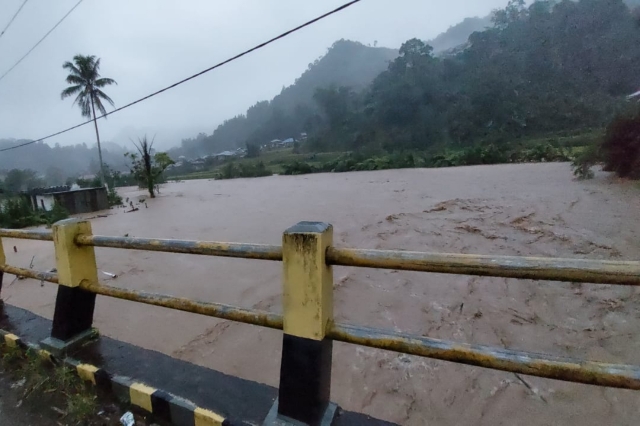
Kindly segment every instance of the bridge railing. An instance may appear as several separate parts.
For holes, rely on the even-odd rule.
[[[335,322],[333,318],[333,265],[526,279],[625,285],[640,285],[640,262],[434,253],[393,250],[374,250],[337,248],[332,245],[332,226],[324,223],[302,222],[284,231],[282,246],[273,245],[101,236],[92,234],[90,222],[72,219],[55,223],[52,231],[0,229],[0,291],[2,272],[59,284],[51,336],[46,344],[63,351],[91,330],[96,294],[275,329],[284,330],[280,378],[279,397],[270,415],[311,425],[329,417],[335,408],[329,400],[333,340],[375,348],[516,373],[587,384],[640,390],[640,366],[604,363],[472,344],[460,343]],[[200,301],[110,286],[99,282],[93,247],[103,247],[267,260],[283,262],[283,315],[207,301]],[[57,273],[36,271],[7,265],[1,242],[2,237],[54,241]]]

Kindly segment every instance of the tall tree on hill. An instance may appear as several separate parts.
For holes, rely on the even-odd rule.
[[[109,102],[113,107],[114,103],[112,99],[101,90],[104,87],[113,84],[117,84],[114,79],[101,77],[99,72],[100,64],[100,58],[96,59],[95,55],[75,55],[72,62],[67,61],[63,65],[63,69],[69,70],[69,74],[66,78],[66,82],[71,85],[61,92],[61,99],[78,94],[74,102],[80,106],[82,117],[93,118],[96,134],[100,166],[100,178],[103,185],[105,184],[105,172],[96,117],[96,107],[101,114],[107,113],[101,100]]]

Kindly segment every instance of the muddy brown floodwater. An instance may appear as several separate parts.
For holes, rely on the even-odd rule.
[[[556,163],[400,170],[217,181],[200,180],[164,185],[159,196],[132,214],[116,208],[105,218],[92,218],[94,233],[105,235],[192,239],[280,244],[282,231],[301,220],[327,221],[334,225],[336,246],[381,249],[402,249],[442,252],[639,260],[640,191],[631,184],[616,182],[605,173],[598,173],[593,181],[573,181],[569,165]],[[396,330],[437,338],[604,361],[640,364],[640,302],[636,288],[335,267],[335,314],[338,321]],[[604,388],[522,376],[528,386],[513,374],[338,343],[334,345],[332,399],[344,407],[405,425],[635,425],[640,414],[640,392]],[[103,334],[197,364],[270,385],[278,385],[281,332],[123,301],[98,297],[95,323]],[[99,269],[118,274],[117,286],[281,312],[281,263],[111,249],[96,249]],[[6,277],[3,296],[9,303],[52,318],[56,286],[30,280],[14,281]],[[53,246],[50,242],[5,240],[8,263],[26,268],[34,255],[34,268],[44,270],[54,266]],[[124,197],[145,198],[142,192],[131,188],[120,191]]]

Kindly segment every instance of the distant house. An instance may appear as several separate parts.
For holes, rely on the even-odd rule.
[[[203,159],[196,159],[189,162],[196,170],[200,170],[204,168],[205,164],[205,160]]]
[[[62,206],[71,214],[85,213],[109,209],[106,187],[90,188],[82,188],[74,189],[67,186],[58,187],[41,188],[22,193],[21,195],[29,204],[32,210],[36,211],[40,210],[47,211],[51,210],[55,204]]]
[[[307,134],[306,132],[302,132],[300,135],[300,139],[305,140],[307,139]]]
[[[224,151],[217,154],[213,154],[212,157],[218,160],[222,160],[222,159],[234,157],[238,155],[239,155],[238,151],[232,151],[226,150],[228,151]]]
[[[283,140],[281,144],[286,147],[288,146],[292,146],[295,142],[296,141],[292,138],[290,138]]]

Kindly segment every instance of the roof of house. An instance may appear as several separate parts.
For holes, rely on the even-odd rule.
[[[640,96],[640,90],[627,96],[627,99],[629,99]]]
[[[283,141],[281,142],[286,143],[293,143],[295,142],[293,138],[290,138],[286,139]]]

